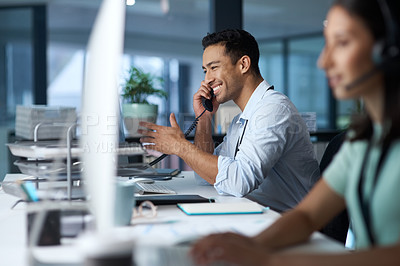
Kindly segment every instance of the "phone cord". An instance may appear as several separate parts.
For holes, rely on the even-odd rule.
[[[204,109],[204,111],[197,117],[195,119],[191,125],[186,131],[184,134],[185,138],[187,138],[190,133],[195,129],[201,116],[205,113],[206,109]],[[157,158],[149,163],[149,166],[152,166],[156,164],[169,155],[167,154],[163,154]]]

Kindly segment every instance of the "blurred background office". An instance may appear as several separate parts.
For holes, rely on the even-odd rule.
[[[263,77],[278,90],[288,95],[301,112],[315,112],[317,116],[317,124],[318,132],[334,131],[346,127],[349,115],[356,106],[354,102],[338,103],[332,97],[323,73],[315,65],[323,44],[322,25],[331,0],[174,0],[129,0],[135,4],[127,7],[124,55],[122,62],[120,80],[122,84],[130,65],[134,65],[164,78],[163,89],[170,93],[167,101],[156,98],[150,100],[159,105],[158,123],[167,125],[169,112],[176,112],[181,126],[188,127],[193,119],[192,104],[192,97],[204,76],[201,66],[202,62],[202,52],[201,40],[203,36],[226,24],[241,27],[254,35],[259,43],[261,52],[260,67]],[[101,0],[0,0],[0,180],[6,173],[14,170],[5,144],[14,140],[15,115],[16,105],[46,104],[52,106],[58,105],[75,107],[80,111],[87,42]],[[216,127],[216,133],[224,135],[224,128]]]

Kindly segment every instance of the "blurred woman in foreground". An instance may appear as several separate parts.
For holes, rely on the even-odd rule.
[[[232,233],[210,235],[198,241],[192,249],[193,259],[200,264],[207,264],[223,261],[237,265],[364,265],[400,265],[400,171],[400,48],[399,24],[396,20],[400,18],[399,0],[336,0],[327,15],[324,25],[325,46],[317,64],[325,71],[334,95],[338,99],[361,99],[365,107],[366,116],[352,123],[346,140],[339,152],[313,189],[297,207],[283,215],[277,222],[256,236],[251,238]],[[348,209],[355,234],[357,252],[338,254],[320,254],[286,255],[275,252],[282,248],[307,241],[311,234],[322,227],[346,207]]]

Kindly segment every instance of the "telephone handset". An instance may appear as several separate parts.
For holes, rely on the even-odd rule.
[[[199,118],[207,111],[212,112],[213,110],[213,108],[212,99],[207,99],[203,97],[202,98],[202,104],[205,109],[199,116],[195,118],[195,119],[191,125],[186,131],[184,135],[185,135],[185,138],[192,132],[194,128],[196,128]],[[167,154],[163,154],[157,158],[151,162],[150,161],[149,166],[152,166],[156,164],[169,155]],[[212,89],[211,92],[211,96],[214,97],[214,94]]]
[[[214,95],[213,90],[211,90],[211,99],[207,99],[203,97],[202,98],[202,104],[203,106],[207,111],[212,112],[213,110],[212,97],[213,99]]]

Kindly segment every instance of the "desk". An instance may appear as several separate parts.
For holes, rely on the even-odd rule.
[[[161,245],[170,245],[193,235],[204,235],[212,232],[233,231],[240,232],[247,235],[253,235],[258,233],[278,218],[279,214],[273,211],[269,210],[262,214],[234,215],[217,215],[189,216],[185,214],[175,206],[158,206],[158,216],[150,224],[140,224],[132,226],[119,228],[125,234],[131,236],[136,242],[135,252],[144,256],[150,255],[148,246]],[[20,204],[15,209],[9,210],[17,198],[0,191],[0,264],[20,266],[27,265],[26,224],[26,212],[24,204]],[[239,198],[218,195],[212,186],[201,186],[197,185],[192,172],[185,172],[169,181],[158,181],[172,188],[179,194],[198,194],[204,197],[213,198],[218,202],[245,202],[250,200],[243,198]],[[62,264],[80,265],[83,261],[77,246],[72,243],[60,246],[42,247],[36,247],[33,251],[35,258],[40,261],[53,265]],[[310,241],[302,245],[290,249],[289,252],[302,251],[311,252],[343,252],[344,248],[341,244],[318,233],[314,233]],[[138,257],[142,261],[137,261],[138,266],[146,264]]]

